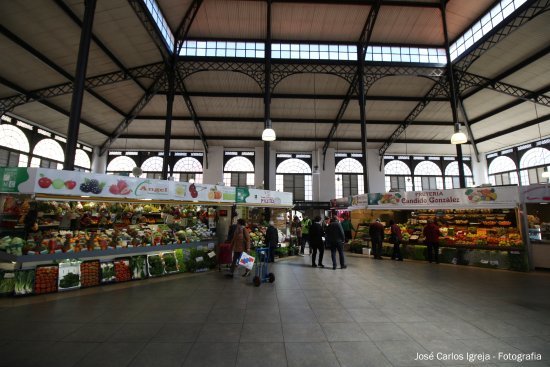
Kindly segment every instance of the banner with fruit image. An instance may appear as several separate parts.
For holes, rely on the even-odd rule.
[[[293,206],[293,198],[292,193],[284,192],[272,191],[255,189],[251,189],[244,187],[237,187],[236,203],[253,204],[258,204],[266,206],[280,206],[289,207]]]
[[[208,202],[228,202],[235,203],[235,187],[231,187],[214,185],[180,182],[172,182],[173,185],[174,199],[178,200]]]
[[[515,186],[507,187],[491,187],[441,190],[421,191],[378,193],[369,193],[367,207],[372,208],[403,208],[401,209],[413,208],[428,209],[436,207],[441,208],[471,208],[476,207],[499,208],[508,208],[515,207],[519,202],[518,188]]]

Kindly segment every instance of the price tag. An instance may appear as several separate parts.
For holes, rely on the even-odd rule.
[[[208,253],[208,257],[211,258],[215,257],[215,255],[216,255],[214,251],[212,251]]]
[[[208,249],[211,250],[215,248],[215,244],[213,243],[208,243]]]
[[[204,260],[202,256],[201,256],[199,257],[198,257],[195,259],[197,263],[205,261]]]

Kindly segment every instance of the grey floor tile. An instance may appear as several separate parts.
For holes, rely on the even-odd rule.
[[[516,337],[512,338],[499,338],[504,342],[520,350],[524,353],[530,354],[534,352],[542,355],[549,364],[550,362],[550,343],[538,337]]]
[[[60,341],[86,324],[80,323],[56,323],[46,322],[26,323],[17,324],[17,327],[11,328],[10,331],[8,340],[35,341],[42,341],[46,340],[51,341]]]
[[[178,323],[191,323],[206,322],[208,318],[210,311],[188,311],[183,309],[172,315],[173,319],[171,321]]]
[[[289,324],[283,324],[283,334],[285,342],[315,342],[326,341],[327,339],[321,327],[318,323],[291,323]]]
[[[487,338],[483,339],[464,339],[460,341],[470,349],[470,353],[477,354],[488,354],[492,356],[497,356],[499,352],[510,353],[521,353],[521,351],[500,339],[498,338]]]
[[[362,367],[366,366],[387,367],[392,367],[392,365],[373,342],[334,342],[330,343],[335,354],[341,366],[342,367]]]
[[[183,363],[193,343],[161,343],[151,342],[144,347],[139,354],[136,355],[129,366],[132,367],[147,367],[151,366],[158,367],[180,367]]]
[[[77,330],[63,338],[63,341],[84,342],[101,342],[105,341],[121,328],[123,327],[123,324],[111,323],[93,323],[91,324],[87,324],[77,329]]]
[[[242,330],[240,340],[241,343],[246,342],[283,342],[283,338],[282,327],[280,323],[277,324],[273,323],[245,323]]]
[[[158,332],[162,326],[162,324],[154,323],[133,323],[127,324],[117,330],[108,340],[114,342],[147,342],[153,338]]]
[[[69,367],[74,365],[78,362],[93,350],[99,346],[99,343],[68,342],[58,342],[54,344],[49,348],[47,353],[37,355],[39,361],[39,365],[44,366],[65,366]]]
[[[264,309],[266,310],[256,308],[252,309],[247,308],[245,313],[244,320],[245,323],[258,323],[262,322],[265,323],[281,323],[281,317],[278,308],[274,309]]]
[[[238,343],[195,343],[189,352],[187,357],[182,367],[232,367],[236,364],[238,349]]]
[[[444,331],[437,323],[423,322],[414,322],[410,323],[404,322],[396,322],[395,324],[398,326],[410,336],[417,341],[422,340],[434,340],[448,338],[452,337]]]
[[[308,307],[304,308],[284,308],[280,309],[280,315],[282,323],[300,323],[317,322],[317,318],[314,312],[311,308]]]
[[[151,338],[152,342],[174,342],[178,343],[189,342],[195,342],[197,339],[199,334],[202,329],[203,325],[202,323],[176,323],[168,322],[163,325],[156,334]]]
[[[47,341],[36,341],[31,343],[19,341],[14,341],[0,346],[0,366],[6,367],[19,366],[39,366],[39,361],[41,356],[48,354],[48,352],[53,346],[55,342]]]
[[[241,334],[242,327],[242,323],[228,324],[230,323],[206,323],[203,327],[199,334],[198,341],[201,342],[238,342]]]
[[[321,323],[321,325],[329,342],[342,341],[370,341],[369,337],[366,335],[358,324],[354,322],[348,323]]]
[[[284,343],[281,342],[277,343],[269,342],[271,343],[245,343],[241,342],[239,346],[236,367],[255,367],[259,366],[266,367],[287,367],[287,362]]]
[[[207,320],[208,323],[242,323],[244,319],[245,311],[244,309],[236,308],[220,308],[216,309],[213,309],[210,313]]]
[[[330,345],[326,342],[318,342],[314,343],[310,342],[304,343],[296,343],[286,342],[285,345],[288,364],[289,367],[341,367]]]
[[[146,343],[132,343],[110,342],[106,342],[99,345],[94,349],[92,350],[74,365],[80,367],[95,367],[99,366],[106,367],[119,367],[128,365],[134,358],[144,347]]]
[[[375,343],[392,365],[397,366],[428,366],[441,365],[440,361],[434,360],[435,361],[425,360],[414,360],[418,358],[418,354],[429,354],[429,352],[419,344],[411,340],[404,341],[376,341]]]
[[[395,309],[383,308],[382,311],[385,316],[394,322],[424,322],[428,320],[410,309]]]
[[[439,322],[438,324],[440,328],[452,337],[459,339],[474,339],[491,338],[492,336],[469,322],[455,320],[457,321],[445,322]]]
[[[545,335],[550,336],[550,326],[548,323],[544,323],[539,320],[533,319],[517,318],[505,319],[504,322],[520,329],[523,331],[531,332],[535,335]]]
[[[480,319],[470,322],[475,326],[489,334],[496,337],[506,337],[527,336],[531,336],[536,335],[534,331],[523,330],[513,325],[511,325],[499,319],[486,318],[484,319]]]
[[[332,297],[323,297],[317,296],[315,297],[308,297],[308,301],[310,306],[312,309],[323,308],[329,308],[342,309],[343,307],[342,305],[336,298]]]
[[[342,308],[334,309],[323,309],[319,308],[313,310],[319,322],[353,322],[354,320],[350,314],[346,310]]]
[[[352,308],[347,310],[348,312],[356,322],[391,322],[391,320],[384,315],[379,309],[373,308]]]
[[[393,323],[378,323],[369,322],[367,323],[359,323],[364,332],[368,335],[371,340],[376,341],[404,341],[411,340],[411,337],[395,324]]]

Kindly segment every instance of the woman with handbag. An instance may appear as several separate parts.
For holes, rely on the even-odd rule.
[[[393,249],[391,258],[392,260],[403,261],[403,258],[400,250],[400,246],[402,238],[402,235],[400,227],[396,224],[394,220],[390,220],[389,222],[390,230],[390,241],[393,245]]]
[[[233,259],[230,270],[230,274],[227,274],[228,277],[233,277],[234,272],[236,267],[243,252],[245,251],[250,254],[250,235],[245,227],[246,223],[244,219],[240,218],[237,222],[237,226],[232,237],[231,243],[233,251]],[[243,277],[250,274],[250,270],[247,269],[243,275]]]

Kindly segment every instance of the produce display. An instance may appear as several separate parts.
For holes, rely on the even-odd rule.
[[[39,294],[50,293],[58,291],[58,267],[53,265],[47,265],[45,266],[37,266],[35,272],[35,276],[34,293]]]
[[[166,273],[171,273],[178,272],[178,265],[176,257],[174,253],[175,252],[166,252],[161,255],[163,260]]]
[[[59,264],[59,290],[65,290],[80,287],[80,261],[76,260],[65,260]]]
[[[147,277],[147,256],[135,256],[131,258],[132,279],[143,279]]]
[[[34,268],[29,270],[19,270],[15,272],[15,295],[25,295],[32,294],[33,292],[35,277],[35,272]]]
[[[17,256],[21,256],[23,253],[23,247],[25,243],[25,242],[22,238],[18,237],[14,237],[6,236],[7,237],[3,237],[0,241],[0,251],[4,251],[9,254],[12,254]]]
[[[10,295],[14,292],[16,280],[15,281],[15,276],[13,272],[0,272],[0,295]]]
[[[115,271],[115,267],[113,262],[104,262],[100,264],[101,272],[101,283],[107,283],[115,281],[116,277]]]
[[[81,280],[81,287],[89,287],[96,286],[100,284],[100,264],[98,260],[93,260],[91,261],[82,262],[80,266]]]
[[[154,255],[149,255],[147,256],[148,268],[149,276],[159,276],[164,274],[165,273],[164,264],[160,255],[156,254]]]
[[[130,260],[128,259],[116,259],[115,261],[114,259],[115,276],[115,280],[118,282],[123,282],[128,281],[132,279],[132,271],[130,267]]]

